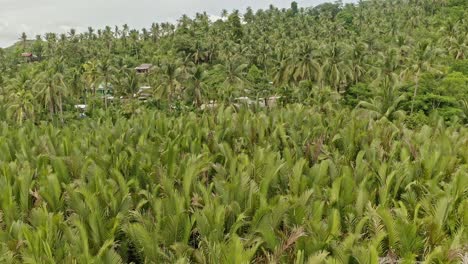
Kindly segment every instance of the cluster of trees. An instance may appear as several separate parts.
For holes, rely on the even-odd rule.
[[[158,105],[176,103],[191,106],[214,100],[228,102],[239,96],[256,97],[282,93],[290,102],[299,101],[305,103],[314,89],[331,89],[340,93],[349,107],[357,107],[361,101],[366,101],[366,105],[383,113],[390,108],[404,112],[413,119],[422,120],[435,110],[447,120],[466,122],[468,80],[468,29],[466,1],[447,0],[441,1],[423,0],[419,1],[399,0],[384,1],[374,0],[344,5],[340,2],[323,4],[313,8],[299,8],[295,2],[287,9],[270,8],[256,11],[249,9],[243,14],[236,10],[230,13],[223,11],[221,20],[212,21],[207,13],[198,14],[193,18],[184,15],[176,24],[155,23],[149,29],[135,30],[127,26],[95,30],[91,28],[82,34],[72,30],[67,34],[59,35],[52,33],[37,37],[35,41],[29,41],[24,33],[17,47],[0,51],[0,85],[2,93],[15,96],[2,96],[3,115],[19,121],[34,117],[41,120],[61,112],[65,106],[84,102],[87,95],[100,84],[110,82],[119,96],[129,97],[137,91],[139,85],[152,85]],[[156,64],[156,71],[143,78],[136,76],[132,69],[141,63]],[[43,60],[32,64],[24,64],[19,54],[25,51],[30,51]]]

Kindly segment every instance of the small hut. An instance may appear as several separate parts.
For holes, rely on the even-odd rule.
[[[201,110],[205,110],[214,109],[218,107],[218,103],[216,102],[217,101],[211,100],[206,104],[202,104],[200,107]]]
[[[139,90],[135,96],[136,97],[140,100],[142,101],[146,101],[148,99],[152,97],[152,88],[149,86],[142,86],[144,87],[140,87]]]
[[[106,86],[105,83],[101,83],[96,90],[96,94],[102,98],[110,100],[112,100],[114,99],[113,94],[113,85],[108,83]]]
[[[39,60],[38,59],[38,57],[32,53],[30,52],[25,52],[21,54],[21,58],[22,56],[27,62],[31,62]]]
[[[274,107],[278,105],[282,97],[280,96],[272,96],[265,99],[265,101],[266,105],[269,107]]]
[[[140,74],[145,74],[150,72],[153,67],[153,65],[151,64],[141,64],[141,65],[135,68],[136,72]]]

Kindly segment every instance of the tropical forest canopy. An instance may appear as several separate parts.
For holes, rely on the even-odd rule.
[[[355,4],[327,3],[311,8],[299,7],[294,1],[289,9],[268,8],[263,10],[223,11],[221,19],[214,21],[206,13],[181,17],[176,24],[156,23],[138,31],[125,25],[64,34],[49,33],[32,39],[23,33],[15,46],[0,50],[0,263],[430,263],[459,263],[468,259],[468,2],[463,0],[369,0]],[[152,64],[143,74],[134,69],[143,64]],[[142,86],[147,94],[141,101]]]

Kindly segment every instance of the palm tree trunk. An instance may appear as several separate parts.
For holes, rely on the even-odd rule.
[[[106,73],[105,77],[104,92],[105,110],[106,109],[107,111],[108,105],[108,98],[107,94],[108,90],[108,77]]]
[[[54,99],[54,95],[53,95],[51,87],[49,87],[49,95],[50,99],[49,104],[49,110],[51,117],[52,120],[53,118],[53,116],[55,112],[55,106]]]
[[[169,84],[168,102],[169,111],[170,110],[172,109],[171,105],[173,97],[173,92],[174,94],[173,88],[174,90],[172,80]]]
[[[60,94],[59,99],[59,105],[60,117],[62,124],[64,123],[63,112],[63,108],[62,97]]]
[[[197,107],[200,107],[202,103],[201,93],[199,85],[196,85],[195,90],[195,99]]]
[[[83,95],[83,99],[85,106],[87,103],[87,89],[85,88]]]
[[[22,110],[23,106],[22,105],[19,111],[20,111],[20,112],[18,116],[18,120],[20,125],[22,125],[24,117],[23,119],[23,108]]]
[[[54,110],[53,105],[53,104],[51,101],[49,104],[49,111],[51,119],[53,119]]]
[[[419,78],[420,77],[416,76],[415,87],[413,96],[411,106],[411,112],[409,113],[413,114],[414,108],[414,102],[415,102],[418,90]]]

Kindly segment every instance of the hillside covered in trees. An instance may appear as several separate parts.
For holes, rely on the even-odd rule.
[[[0,263],[370,263],[468,263],[468,2],[463,0],[366,0],[355,4],[327,3],[308,8],[292,3],[289,9],[268,8],[263,10],[223,11],[220,19],[214,20],[205,13],[181,17],[176,24],[156,23],[142,30],[131,29],[126,25],[62,34],[49,33],[31,40],[25,33],[16,45],[0,50]]]
[[[399,109],[409,114],[408,118],[420,123],[435,110],[447,120],[467,121],[467,81],[468,67],[466,1],[403,1],[364,1],[358,5],[323,4],[315,8],[298,8],[295,3],[290,10],[279,10],[272,6],[268,10],[223,12],[224,19],[212,22],[207,14],[197,14],[195,18],[181,17],[177,24],[153,24],[149,29],[131,30],[125,25],[96,30],[90,27],[87,33],[78,34],[73,30],[67,34],[58,35],[51,33],[32,42],[23,34],[24,42],[0,53],[0,85],[3,94],[2,101],[0,115],[6,119],[21,119],[47,120],[54,117],[58,109],[83,102],[99,84],[107,82],[114,86],[116,95],[130,97],[138,91],[139,86],[148,85],[154,88],[154,101],[160,106],[170,103],[188,107],[215,100],[227,103],[240,96],[261,97],[272,94],[284,95],[285,101],[309,104],[313,90],[329,90],[339,92],[346,106],[353,109],[362,101],[367,101],[362,106],[393,119]],[[152,74],[143,78],[136,76],[133,68],[143,63],[151,63],[157,67]],[[29,51],[42,60],[38,63],[26,64],[19,54]]]

